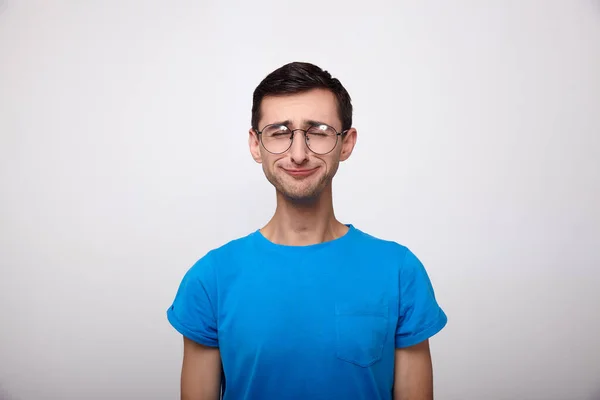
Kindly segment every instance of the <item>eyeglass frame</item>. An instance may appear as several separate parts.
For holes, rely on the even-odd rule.
[[[336,147],[340,136],[343,136],[348,133],[349,129],[339,132],[333,127],[327,124],[318,122],[313,124],[307,129],[291,129],[284,123],[274,123],[265,125],[260,131],[256,128],[253,129],[257,134],[260,142],[264,149],[269,153],[278,155],[286,152],[292,147],[295,136],[295,131],[302,131],[304,134],[304,141],[306,146],[309,150],[315,154],[320,155],[326,155],[332,152]],[[309,130],[318,125],[322,125],[326,126],[334,131],[336,135],[336,140],[331,150],[327,152],[323,153],[318,153],[311,149],[310,145],[308,143],[308,138],[307,134]],[[273,152],[268,149],[263,143],[262,134],[266,128],[271,126],[283,126],[290,131],[290,143],[288,147],[283,151],[279,152]]]

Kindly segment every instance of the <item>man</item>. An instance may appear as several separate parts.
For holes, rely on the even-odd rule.
[[[250,152],[276,190],[277,205],[272,218],[264,227],[208,252],[185,274],[172,305],[167,312],[169,321],[184,337],[184,351],[181,375],[181,399],[224,400],[315,399],[393,399],[428,400],[433,398],[433,374],[428,339],[445,327],[448,318],[438,305],[425,268],[411,251],[397,243],[376,238],[336,219],[332,203],[332,180],[341,162],[349,158],[356,143],[357,131],[352,126],[352,108],[350,96],[339,81],[315,65],[304,63],[290,63],[267,75],[254,92],[249,143]]]

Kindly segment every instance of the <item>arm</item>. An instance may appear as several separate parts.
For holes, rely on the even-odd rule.
[[[395,343],[394,400],[433,400],[433,387],[432,358],[429,343],[430,338],[442,330],[447,323],[447,316],[437,302],[432,284],[422,263],[413,253],[407,250],[404,257],[399,282],[399,292],[400,298]]]
[[[396,349],[395,356],[394,390],[393,395],[394,400],[433,400],[433,381],[432,364],[429,343],[428,339],[418,344],[409,347]]]
[[[183,337],[183,358],[180,383],[181,400],[219,400],[221,396],[222,360],[219,348],[217,315],[218,291],[214,266],[211,254],[204,256],[186,272],[180,284],[173,303],[167,310],[167,318],[170,323]]]
[[[181,400],[219,400],[221,391],[221,361],[219,349],[215,347],[204,346],[184,337],[184,351],[181,376]]]

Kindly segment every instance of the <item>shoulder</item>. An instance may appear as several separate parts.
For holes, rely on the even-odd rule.
[[[384,238],[380,236],[357,229],[356,230],[357,234],[355,240],[359,241],[361,246],[369,248],[369,250],[376,250],[383,253],[384,255],[389,256],[404,258],[407,252],[410,252],[409,248],[404,244],[394,240]]]
[[[193,276],[197,276],[214,274],[215,270],[225,266],[235,264],[235,261],[248,257],[249,253],[253,251],[254,246],[253,242],[256,231],[246,235],[232,239],[216,247],[210,249],[203,254],[189,269],[187,274]]]
[[[400,269],[411,269],[423,267],[420,260],[412,250],[405,244],[395,240],[374,235],[357,229],[357,234],[356,236],[362,247],[367,249],[372,254],[377,254],[379,257],[387,259]]]

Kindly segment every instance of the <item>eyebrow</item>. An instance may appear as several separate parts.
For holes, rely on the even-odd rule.
[[[304,122],[309,125],[311,126],[324,125],[330,126],[330,124],[324,122],[313,120],[305,120]]]
[[[316,126],[319,125],[326,125],[330,126],[330,124],[323,122],[315,120],[302,120],[302,125]],[[278,121],[270,123],[269,125],[284,125],[288,127],[291,123],[291,120],[287,120],[283,121]]]
[[[283,121],[279,121],[271,122],[264,126],[271,125],[283,125],[288,126],[291,122],[290,120],[287,120]]]

